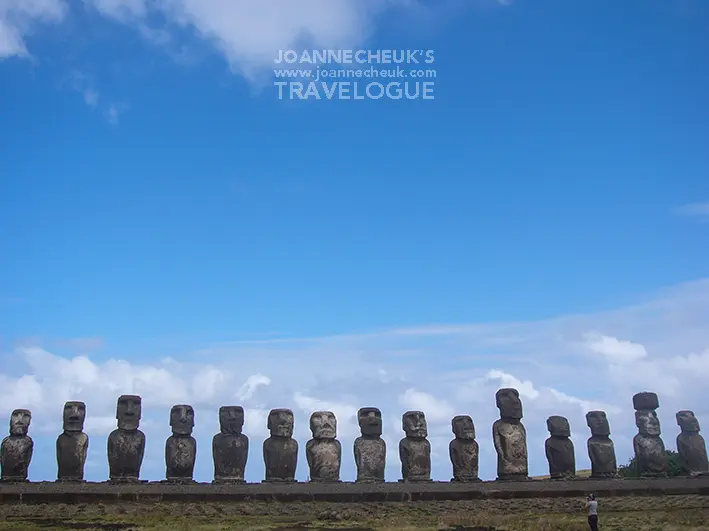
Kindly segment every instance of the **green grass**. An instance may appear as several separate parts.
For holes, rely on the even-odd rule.
[[[377,530],[415,531],[466,530],[492,528],[498,531],[588,531],[583,506],[585,499],[550,498],[517,500],[479,500],[460,502],[360,503],[284,503],[246,502],[199,504],[155,504],[37,505],[0,505],[0,531],[33,531],[83,529],[87,531],[208,531],[251,530],[255,531],[336,530],[364,531]],[[709,527],[709,497],[690,496],[608,498],[599,500],[601,527],[604,531],[706,531]]]

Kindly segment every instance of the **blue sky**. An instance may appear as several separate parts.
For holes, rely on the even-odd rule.
[[[198,479],[210,480],[209,438],[216,430],[218,405],[241,402],[250,412],[246,432],[253,437],[250,479],[261,477],[260,446],[269,407],[294,407],[302,448],[308,439],[307,418],[317,407],[337,411],[344,445],[343,477],[354,476],[350,451],[357,407],[375,405],[384,409],[392,450],[401,436],[400,414],[421,407],[430,418],[436,479],[448,479],[447,443],[453,414],[472,414],[482,447],[481,475],[495,477],[489,427],[495,417],[494,390],[509,383],[523,385],[532,472],[544,473],[545,416],[566,413],[575,434],[579,467],[586,463],[584,410],[600,404],[610,412],[620,462],[628,458],[634,428],[630,396],[641,390],[659,391],[666,445],[674,447],[676,409],[704,407],[690,390],[709,374],[709,291],[708,278],[709,162],[709,5],[700,0],[584,1],[542,0],[265,2],[113,0],[0,0],[0,356],[0,414],[22,406],[33,410],[32,434],[38,446],[30,475],[35,479],[54,479],[53,439],[60,428],[61,401],[86,400],[91,446],[87,476],[105,478],[105,442],[119,393],[138,392],[144,396],[149,445],[145,477],[160,480],[170,404],[195,403],[199,438]],[[435,49],[435,84],[433,100],[278,100],[272,77],[278,49]],[[389,478],[397,479],[397,455],[391,453]],[[303,455],[298,474],[308,476]]]

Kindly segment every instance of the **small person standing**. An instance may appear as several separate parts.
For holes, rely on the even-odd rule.
[[[598,502],[597,502],[594,494],[590,494],[587,498],[587,501],[585,507],[588,512],[588,521],[591,531],[598,531]]]

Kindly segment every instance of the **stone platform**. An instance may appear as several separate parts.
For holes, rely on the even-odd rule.
[[[485,499],[555,498],[586,497],[590,492],[601,498],[631,496],[693,495],[709,496],[709,477],[693,478],[593,480],[581,479],[570,481],[535,480],[520,482],[503,482],[453,483],[447,482],[360,484],[354,483],[319,483],[216,485],[208,483],[198,483],[187,485],[172,485],[158,482],[129,485],[120,485],[105,483],[89,483],[73,484],[49,482],[25,483],[0,483],[0,504],[77,504],[141,502],[149,503],[164,502],[200,503],[259,501],[294,502],[335,502],[344,503],[434,501],[451,501]]]

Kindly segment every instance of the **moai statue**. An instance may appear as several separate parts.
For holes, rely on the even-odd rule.
[[[639,475],[643,477],[654,477],[666,475],[668,470],[668,459],[665,453],[665,446],[660,436],[661,432],[660,423],[655,410],[660,406],[657,394],[650,392],[642,392],[633,396],[636,424],[639,432],[633,439],[633,444]]]
[[[591,431],[591,436],[587,442],[588,453],[591,463],[592,470],[591,477],[595,479],[612,478],[618,477],[617,465],[614,444],[610,437],[610,428],[606,413],[603,411],[591,411],[586,414],[587,424]]]
[[[709,465],[707,457],[707,452],[704,438],[699,434],[700,428],[699,422],[692,411],[684,410],[678,412],[676,415],[677,424],[681,427],[681,432],[676,439],[678,454],[684,466],[691,476],[701,476],[709,474]]]
[[[381,411],[377,408],[369,407],[358,410],[358,421],[361,431],[361,436],[354,441],[354,454],[357,471],[357,477],[356,482],[369,483],[385,482],[386,442],[381,438],[382,430],[382,418]]]
[[[310,418],[310,427],[313,438],[306,443],[306,456],[310,472],[310,481],[317,482],[340,482],[341,456],[341,443],[336,439],[337,433],[337,421],[334,413],[327,411],[320,411],[312,414]]]
[[[545,442],[545,452],[549,465],[550,479],[572,479],[576,477],[575,457],[574,446],[570,438],[570,426],[567,418],[560,416],[552,416],[547,419],[547,428],[550,433],[550,437]]]
[[[129,483],[138,482],[144,455],[145,445],[145,434],[138,429],[141,417],[142,405],[141,397],[136,395],[123,395],[118,398],[116,415],[117,421],[117,428],[108,436],[107,450],[109,466],[109,481],[116,483]]]
[[[23,482],[27,481],[29,467],[33,453],[33,440],[28,436],[28,432],[31,420],[31,412],[26,409],[17,409],[12,412],[10,420],[10,435],[3,439],[0,448],[0,477],[2,481],[11,482]]]
[[[219,410],[220,433],[214,435],[212,444],[214,467],[214,483],[244,483],[245,468],[248,456],[249,442],[248,437],[242,433],[244,421],[244,409],[240,406],[222,406]]]
[[[298,442],[292,438],[294,425],[294,419],[293,412],[289,409],[272,409],[268,417],[268,426],[271,436],[263,442],[263,453],[265,465],[265,482],[295,482],[295,476],[298,454]]]
[[[523,414],[522,403],[517,390],[512,388],[504,388],[498,390],[496,394],[496,404],[500,412],[500,418],[493,424],[492,435],[498,458],[497,470],[498,480],[528,480],[528,459],[525,428],[521,421]]]
[[[197,444],[192,434],[194,426],[194,408],[190,405],[183,404],[172,406],[170,414],[170,425],[173,433],[166,441],[165,449],[166,477],[167,482],[174,483],[194,483],[193,475],[196,458]]]
[[[84,477],[84,469],[87,456],[89,441],[87,434],[83,432],[86,412],[85,402],[71,401],[65,403],[63,413],[63,433],[58,436],[56,443],[56,452],[58,468],[57,482],[82,482]]]
[[[479,462],[479,446],[475,438],[475,427],[472,418],[467,415],[455,416],[452,420],[452,430],[455,436],[449,445],[449,453],[453,468],[453,477],[450,481],[459,482],[467,482],[480,481],[478,476]]]
[[[402,468],[402,478],[399,482],[420,482],[431,481],[431,444],[426,438],[428,434],[425,414],[420,411],[407,411],[402,417],[402,426],[406,436],[399,442],[399,451]]]

